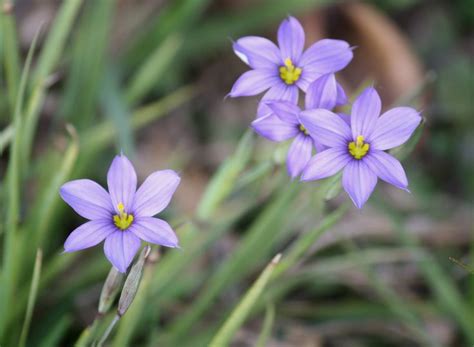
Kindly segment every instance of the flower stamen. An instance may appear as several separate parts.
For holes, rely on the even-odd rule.
[[[370,146],[368,143],[364,143],[364,138],[362,135],[358,135],[360,136],[357,136],[356,141],[351,142],[348,144],[348,148],[350,153],[355,159],[359,160],[365,156],[368,153]]]
[[[123,203],[119,203],[117,206],[119,211],[119,214],[113,216],[113,219],[114,223],[119,229],[124,230],[128,228],[132,223],[134,219],[133,215],[132,214],[128,214],[125,212]]]
[[[309,133],[307,129],[305,128],[303,124],[300,124],[298,128],[303,134],[307,136],[308,134],[309,136]]]
[[[301,75],[302,71],[302,69],[293,65],[293,63],[290,58],[287,58],[284,62],[284,66],[281,66],[279,69],[281,79],[288,85],[291,85],[298,81]]]

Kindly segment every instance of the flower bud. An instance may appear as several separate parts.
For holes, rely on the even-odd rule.
[[[126,279],[123,288],[119,301],[118,308],[118,315],[123,316],[133,301],[136,295],[142,277],[144,264],[146,259],[151,251],[151,247],[147,245],[142,250],[136,263],[132,267],[129,274]]]
[[[112,267],[107,277],[101,292],[98,309],[99,315],[105,314],[110,308],[118,293],[121,286],[123,282],[123,275],[114,267]]]

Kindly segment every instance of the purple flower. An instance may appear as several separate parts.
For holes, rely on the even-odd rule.
[[[342,185],[357,207],[361,208],[369,198],[379,178],[403,190],[407,190],[408,183],[405,172],[398,160],[384,151],[400,145],[407,141],[421,121],[421,117],[415,109],[408,107],[397,107],[386,112],[379,117],[381,110],[381,99],[374,88],[367,88],[354,102],[350,118],[350,125],[342,119],[331,112],[323,109],[303,111],[299,117],[310,134],[328,148],[312,157],[302,175],[302,181],[308,181],[320,179],[334,175],[343,169]]]
[[[287,165],[288,173],[292,179],[301,174],[311,157],[313,145],[318,152],[326,148],[316,138],[312,137],[300,120],[301,111],[299,107],[292,103],[285,101],[267,102],[267,104],[271,111],[268,115],[256,119],[252,124],[253,129],[262,136],[272,141],[279,142],[294,138],[293,142],[289,149],[287,156]],[[341,105],[347,103],[347,98],[342,88],[336,81],[334,74],[327,74],[322,76],[311,83],[307,90],[305,101],[305,105],[306,109],[324,109],[331,110],[337,105]]]
[[[132,261],[141,244],[141,240],[169,247],[178,247],[178,240],[174,232],[168,223],[153,216],[162,211],[169,203],[180,181],[179,176],[172,170],[157,171],[151,174],[137,190],[137,176],[133,166],[126,156],[122,155],[115,157],[109,169],[107,177],[108,192],[95,182],[87,179],[81,179],[68,182],[61,187],[60,194],[63,200],[68,204],[80,215],[89,221],[75,229],[68,237],[64,244],[65,252],[72,252],[95,246],[105,239],[104,248],[105,254],[108,259],[120,272],[124,273]]]
[[[278,32],[278,47],[266,38],[254,36],[243,37],[235,42],[233,46],[234,52],[253,69],[244,73],[235,83],[229,95],[233,97],[256,95],[268,90],[262,100],[284,100],[296,104],[298,100],[298,87],[306,92],[308,85],[321,75],[336,72],[346,67],[353,57],[352,51],[347,42],[339,40],[327,39],[321,40],[315,43],[304,52],[305,33],[300,23],[293,17],[289,17],[281,23]],[[261,103],[259,107],[258,116],[264,115],[269,111],[266,107],[265,103]]]

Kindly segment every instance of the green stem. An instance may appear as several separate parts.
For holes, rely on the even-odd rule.
[[[103,345],[109,336],[113,329],[120,319],[121,318],[117,313],[105,331],[101,338],[97,343],[96,346],[99,347],[103,346]]]

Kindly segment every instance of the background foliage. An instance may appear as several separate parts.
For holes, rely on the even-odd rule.
[[[103,331],[114,315],[113,309],[87,330],[96,317],[99,292],[110,267],[99,247],[79,253],[61,254],[66,235],[82,222],[59,198],[58,187],[68,180],[85,176],[103,182],[112,156],[122,149],[137,166],[141,179],[155,169],[172,168],[182,173],[183,183],[166,216],[180,236],[182,250],[153,249],[147,261],[139,293],[126,315],[122,318],[108,343],[113,346],[195,346],[232,344],[238,346],[362,345],[367,346],[420,345],[457,346],[474,344],[474,275],[449,260],[450,255],[473,267],[472,203],[474,194],[472,104],[473,81],[472,50],[473,8],[468,0],[446,1],[376,1],[361,3],[325,0],[208,1],[204,0],[149,1],[3,1],[0,26],[0,195],[1,199],[0,342],[2,346],[56,346],[89,343]],[[328,36],[342,38],[358,46],[354,62],[339,78],[354,97],[364,84],[374,83],[383,95],[384,105],[407,103],[421,109],[426,122],[415,140],[395,152],[405,159],[412,195],[401,193],[380,183],[370,205],[360,212],[348,204],[335,179],[304,185],[288,180],[283,163],[286,148],[257,139],[247,128],[254,116],[257,99],[222,100],[245,67],[232,55],[230,39],[251,33],[274,37],[275,27],[288,12],[302,19],[309,41]],[[283,254],[279,263],[265,267],[278,252]]]

